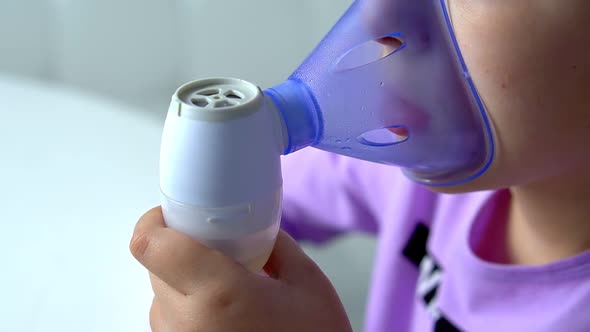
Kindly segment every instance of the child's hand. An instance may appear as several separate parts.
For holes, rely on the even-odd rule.
[[[340,301],[330,282],[313,262],[287,234],[280,232],[272,255],[265,269],[273,278],[252,273],[219,252],[209,249],[188,237],[165,227],[160,207],[145,214],[137,224],[130,247],[132,253],[149,271],[155,296],[150,313],[150,322],[154,332],[170,331],[177,332],[252,332],[299,331],[347,332],[352,330]]]

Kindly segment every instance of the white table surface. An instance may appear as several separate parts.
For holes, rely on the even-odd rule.
[[[135,109],[70,90],[0,76],[0,227],[0,331],[21,332],[52,331],[67,332],[144,331],[147,325],[147,316],[152,294],[146,273],[128,252],[128,244],[134,225],[141,213],[158,203],[158,151],[162,124]]]

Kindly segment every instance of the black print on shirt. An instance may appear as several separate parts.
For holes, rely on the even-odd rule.
[[[443,271],[436,261],[427,253],[427,244],[430,233],[429,228],[422,223],[418,223],[408,242],[403,251],[403,255],[411,262],[419,268],[420,273],[416,293],[423,300],[428,312],[435,321],[434,332],[459,332],[462,331],[446,319],[438,307],[437,294],[442,278]]]

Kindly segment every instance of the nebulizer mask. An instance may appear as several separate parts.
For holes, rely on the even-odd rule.
[[[167,117],[162,140],[160,169],[163,214],[167,225],[225,253],[253,270],[260,270],[271,252],[279,227],[282,193],[281,156],[311,147],[351,157],[400,167],[408,177],[417,182],[431,186],[450,186],[472,180],[482,174],[491,162],[494,150],[491,130],[484,107],[463,60],[455,38],[445,0],[357,0],[305,61],[285,82],[264,90],[251,83],[231,78],[214,78],[195,81],[180,87],[173,97]]]

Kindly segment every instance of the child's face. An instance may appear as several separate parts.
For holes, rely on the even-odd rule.
[[[456,190],[476,190],[512,186],[532,181],[568,174],[575,176],[587,176],[590,169],[590,0],[521,0],[517,1],[497,0],[447,0],[457,38],[467,65],[486,106],[494,127],[497,152],[492,168],[481,178]]]

